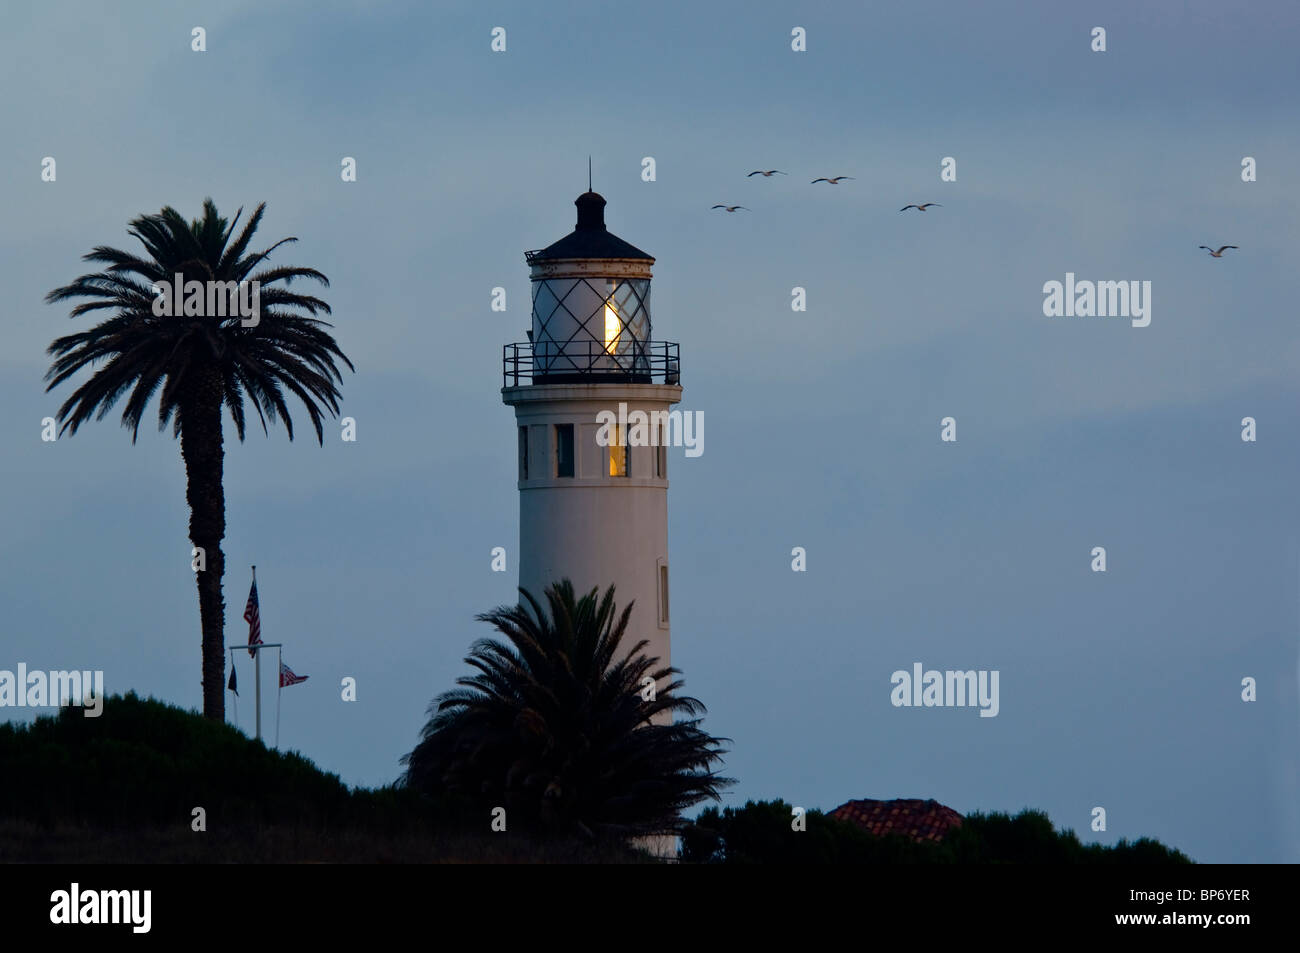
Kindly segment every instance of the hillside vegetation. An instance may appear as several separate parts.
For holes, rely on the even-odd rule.
[[[576,840],[546,840],[490,830],[490,819],[451,800],[440,801],[406,787],[352,788],[297,753],[271,750],[232,727],[165,703],[131,694],[106,698],[102,716],[91,719],[73,706],[29,724],[0,723],[0,862],[361,862],[469,863],[654,862],[641,852]],[[780,800],[704,811],[682,839],[683,861],[702,863],[1188,863],[1183,854],[1148,839],[1108,847],[1082,844],[1071,831],[1057,832],[1044,813],[972,815],[940,844],[917,844],[899,837],[880,838],[815,810],[807,811],[807,830],[791,831],[791,807]],[[205,831],[194,830],[195,808],[203,808]]]

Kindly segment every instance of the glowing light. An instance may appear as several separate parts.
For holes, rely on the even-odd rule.
[[[617,348],[622,324],[615,307],[608,299],[604,306],[604,346],[607,353],[614,354]]]
[[[627,438],[625,426],[616,425],[612,428],[611,441],[608,448],[609,464],[609,475],[615,477],[624,477],[628,476]]]

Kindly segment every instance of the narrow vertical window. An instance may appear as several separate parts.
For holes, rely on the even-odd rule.
[[[518,429],[519,459],[519,470],[520,480],[527,480],[529,477],[529,467],[528,455],[529,451],[528,436],[528,428],[521,425]]]
[[[660,615],[659,621],[660,625],[665,626],[669,624],[669,600],[668,577],[668,566],[664,563],[660,563],[659,568],[659,587]]]
[[[666,470],[666,429],[662,424],[657,432],[657,439],[654,449],[655,477],[662,480],[665,476]]]
[[[628,452],[626,427],[617,425],[612,428],[612,439],[608,448],[609,452],[609,475],[615,477],[628,477]]]
[[[555,476],[561,478],[572,478],[574,474],[574,428],[572,424],[557,424],[554,429],[555,433]]]

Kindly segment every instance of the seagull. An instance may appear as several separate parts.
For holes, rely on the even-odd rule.
[[[742,206],[730,206],[719,204],[713,206],[712,209],[723,209],[729,213],[733,213],[738,210],[749,210]]]
[[[826,182],[833,185],[837,185],[841,180],[848,179],[853,179],[854,177],[840,175],[842,176],[830,177],[822,177],[812,180],[811,184],[815,184],[818,182]]]
[[[938,203],[929,202],[921,204],[910,204],[899,210],[904,211],[911,208],[917,209],[923,212],[927,210],[928,207],[943,207]]]
[[[1197,246],[1200,248],[1207,250],[1212,257],[1221,258],[1223,252],[1227,249],[1237,249],[1238,246],[1229,245],[1219,246],[1218,250],[1211,249],[1207,246]]]
[[[787,173],[777,170],[755,170],[747,175],[747,177],[751,177],[755,175],[761,175],[765,177],[770,177],[774,174],[778,174],[787,175]]]

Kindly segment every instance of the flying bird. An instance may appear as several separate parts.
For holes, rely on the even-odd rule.
[[[765,177],[770,177],[774,174],[778,174],[787,175],[787,173],[777,170],[755,170],[747,175],[747,177],[751,177],[755,175],[761,175]]]
[[[924,212],[930,207],[943,207],[938,203],[928,202],[921,204],[910,204],[903,207],[900,211],[904,211],[911,208],[914,208]]]
[[[749,210],[745,207],[736,205],[737,206],[730,206],[719,204],[713,206],[712,209],[723,209],[729,213],[733,213],[738,210]]]
[[[1200,248],[1207,250],[1212,257],[1218,258],[1222,257],[1222,253],[1227,249],[1237,249],[1238,246],[1229,245],[1219,246],[1218,250],[1211,249],[1207,246],[1197,246]]]
[[[855,177],[840,175],[842,176],[830,177],[822,177],[812,180],[811,184],[815,184],[818,182],[826,182],[833,185],[837,185],[841,180],[848,179],[852,179]]]

